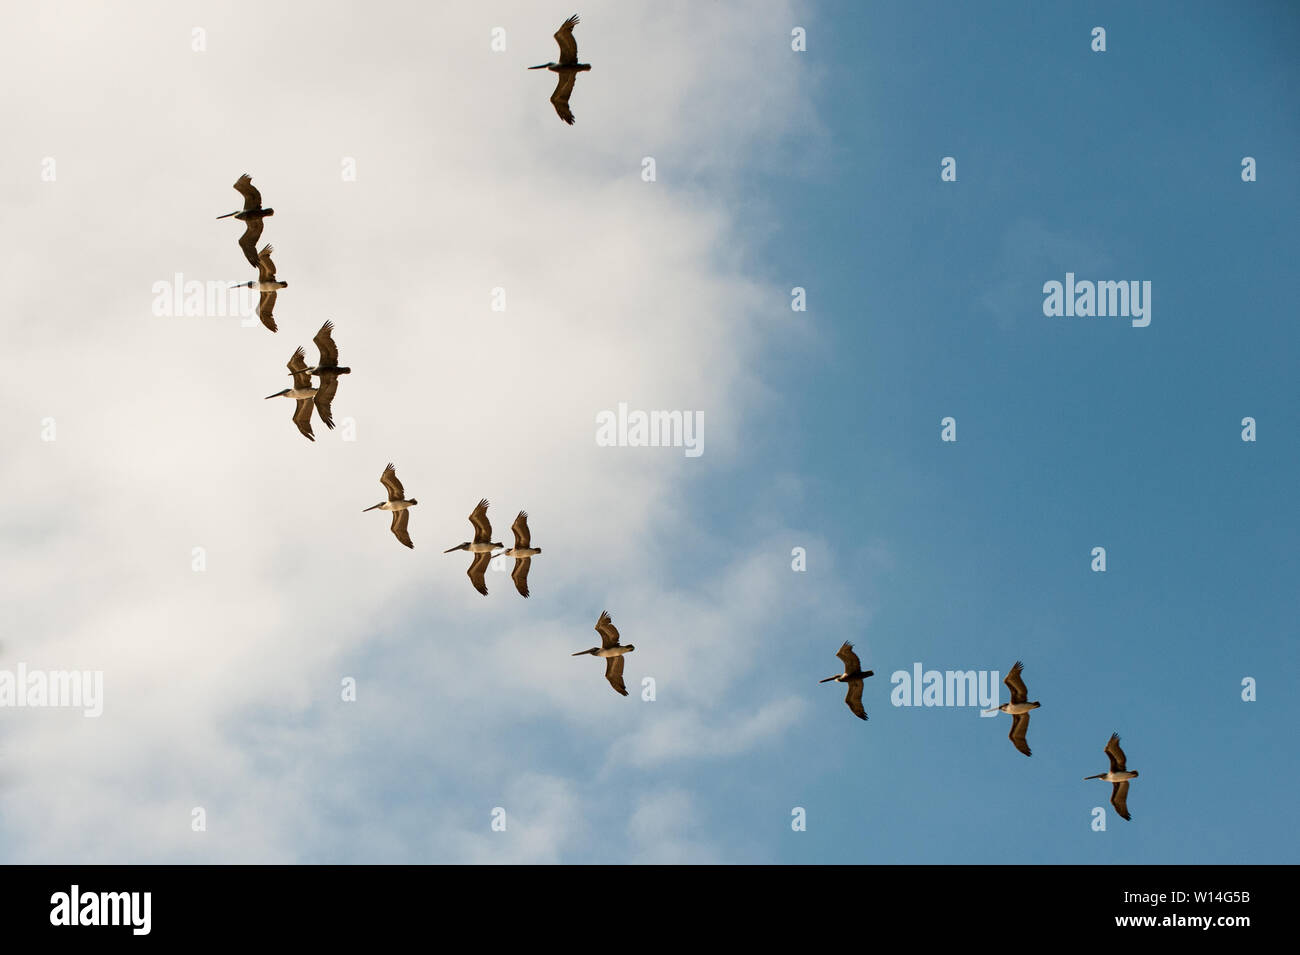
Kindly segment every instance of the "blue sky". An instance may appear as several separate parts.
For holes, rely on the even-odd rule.
[[[834,569],[811,556],[810,571],[873,576],[875,614],[862,631],[877,673],[870,725],[818,725],[774,765],[815,778],[820,825],[781,841],[779,859],[908,862],[1295,862],[1298,846],[1284,819],[1296,788],[1296,757],[1287,737],[1295,719],[1297,409],[1291,300],[1297,203],[1295,65],[1300,16],[1282,3],[1232,13],[1213,5],[843,4],[816,7],[809,49],[825,72],[817,101],[833,145],[815,182],[768,182],[784,223],[770,250],[774,268],[810,289],[809,321],[824,331],[824,351],[777,362],[768,383],[789,402],[768,433],[771,462],[796,462],[811,485],[799,518],[833,542]],[[921,660],[928,669],[1006,669],[1023,658],[1032,698],[1044,701],[1031,723],[1032,760],[1019,756],[1005,739],[1007,718],[986,722],[958,709],[895,709],[887,705],[888,673]],[[1072,270],[1080,277],[1152,280],[1153,322],[1043,317],[1041,285]],[[1090,831],[1089,807],[1106,805],[1110,787],[1078,779],[1107,768],[1101,746],[1118,729],[1140,778],[1130,794],[1131,825],[1108,815],[1108,832]],[[888,572],[874,573],[862,555],[868,541],[881,541],[893,558]],[[1272,171],[1247,185],[1238,173],[1247,154]],[[1108,52],[1092,53],[1087,41],[1093,25],[1107,28]],[[939,182],[941,156],[957,158],[958,182]],[[939,420],[957,418],[957,444],[939,442]],[[1261,440],[1242,443],[1240,419],[1257,418]],[[1240,702],[1242,677],[1259,680],[1259,701]],[[1106,546],[1107,573],[1090,572],[1089,552]],[[1226,760],[1232,782],[1215,777]]]
[[[522,69],[554,56],[550,34],[569,11],[520,2],[445,13],[396,3],[383,30],[304,3],[277,6],[251,47],[235,41],[255,4],[148,5],[111,19],[87,5],[22,15],[31,43],[8,68],[37,76],[41,110],[7,114],[6,195],[56,261],[6,247],[32,276],[4,320],[14,371],[5,381],[2,599],[13,616],[0,664],[104,671],[103,717],[28,709],[0,712],[0,857],[7,861],[351,862],[1188,863],[1300,861],[1289,817],[1295,790],[1298,415],[1293,289],[1298,201],[1300,15],[1288,5],[947,3],[638,5],[591,0],[576,34],[584,60],[570,129],[549,110],[550,77]],[[265,228],[284,277],[276,336],[230,319],[153,316],[153,281],[247,279],[225,212],[246,169],[277,211]],[[968,707],[892,707],[893,671],[1006,670],[1020,658],[1034,700],[1028,760],[1008,743],[1009,718]],[[283,362],[329,317],[350,375],[334,413],[355,426],[305,443],[265,394],[284,385]],[[502,538],[521,507],[541,548],[526,602],[495,572],[486,599],[470,590],[457,544],[481,495]],[[705,453],[595,445],[594,415],[619,405],[703,412]],[[1151,322],[1043,316],[1043,282],[1077,279],[1151,281]],[[637,650],[626,659],[630,698],[615,696],[583,649],[603,608]],[[371,505],[390,459],[413,497],[412,552],[396,545]],[[827,677],[846,638],[871,669],[862,724]],[[1135,770],[1126,823],[1111,811],[1103,745],[1118,730]],[[119,227],[122,182],[155,200],[132,231]],[[262,95],[280,111],[255,133],[235,122]],[[111,355],[114,371],[52,386],[57,369],[98,366]],[[476,39],[429,58],[439,30]],[[45,156],[58,158],[58,181],[35,178]],[[36,440],[47,415],[58,421],[58,441]],[[790,51],[792,27],[807,28],[807,52]],[[1241,182],[1242,157],[1258,161],[1258,182]],[[1107,29],[1107,52],[1091,52],[1092,27]],[[794,286],[807,289],[807,312],[790,311]],[[1258,441],[1240,440],[1244,416],[1257,419]],[[1107,572],[1089,570],[1095,546],[1106,548]]]

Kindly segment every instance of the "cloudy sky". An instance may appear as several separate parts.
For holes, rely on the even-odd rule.
[[[67,3],[17,9],[3,71],[18,95],[0,102],[8,300],[4,328],[0,669],[103,671],[103,716],[50,707],[0,707],[0,859],[16,862],[1297,862],[1274,824],[1295,799],[1297,464],[1293,282],[1300,126],[1294,106],[1300,17],[1283,2],[1231,13],[1207,4],[1096,5],[1074,13],[1013,4],[589,3],[576,32],[583,61],[569,128],[550,109],[552,33],[573,10],[541,4]],[[246,282],[232,182],[246,171],[262,191],[281,279],[277,335],[233,316],[156,314],[156,284]],[[1007,743],[1008,717],[980,719],[975,708],[891,706],[895,670],[1005,670],[1018,658],[1036,700],[1027,760]],[[293,428],[284,363],[329,318],[349,375],[333,405],[340,427],[309,444]],[[501,540],[517,510],[529,510],[537,557],[526,602],[496,570],[482,598],[465,579],[466,515],[483,496]],[[1077,278],[1152,282],[1152,322],[1044,316],[1042,286]],[[621,405],[702,415],[704,450],[597,446],[596,416]],[[628,698],[614,695],[585,649],[602,608],[637,649],[627,659]],[[1102,745],[1117,729],[1137,770],[1126,824],[1110,811]],[[833,651],[848,638],[870,668],[864,724],[845,709]],[[378,475],[391,460],[413,498],[410,551],[389,534]]]

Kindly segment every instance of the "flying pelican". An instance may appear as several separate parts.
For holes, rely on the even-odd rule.
[[[1113,733],[1104,749],[1110,761],[1110,772],[1084,778],[1085,780],[1100,779],[1113,783],[1111,803],[1120,817],[1126,820],[1131,820],[1126,803],[1130,780],[1139,776],[1138,772],[1126,770],[1126,757],[1120,746],[1120,738],[1117,733]]]
[[[409,518],[409,507],[417,505],[417,499],[404,500],[404,488],[396,475],[394,466],[390,461],[380,478],[388,493],[388,500],[364,509],[363,512],[375,509],[380,509],[393,512],[391,527],[392,532],[402,544],[409,548],[414,548],[407,529]]]
[[[574,87],[577,73],[591,70],[591,65],[579,63],[576,41],[573,36],[573,29],[579,22],[579,17],[575,14],[565,21],[554,35],[560,49],[560,62],[551,62],[527,68],[531,70],[540,69],[547,69],[558,74],[557,86],[550,99],[560,119],[570,126],[574,124],[574,116],[569,107],[569,99]]]
[[[462,550],[470,551],[474,556],[467,573],[475,589],[484,596],[488,593],[484,576],[492,557],[492,550],[506,546],[499,542],[491,542],[491,526],[486,514],[489,502],[483,498],[468,518],[475,530],[473,542],[465,542],[448,549],[444,553]]]
[[[312,388],[303,349],[298,347],[287,364],[294,379],[292,387],[268,396],[267,399],[283,396],[296,400],[297,404],[292,419],[301,433],[310,440],[315,441],[311,426],[311,416],[313,405],[313,400],[317,394],[317,388]]]
[[[985,711],[986,713],[1003,712],[1013,716],[1013,723],[1008,737],[1013,743],[1016,749],[1028,757],[1032,755],[1026,737],[1030,719],[1029,711],[1040,706],[1038,701],[1029,702],[1027,698],[1027,690],[1021,675],[1023,664],[1017,660],[1003,681],[1010,691],[1010,702]]]
[[[833,681],[849,684],[845,700],[846,704],[855,715],[865,721],[868,717],[862,703],[863,679],[873,676],[873,671],[862,671],[858,656],[853,652],[853,645],[846,640],[835,655],[844,663],[844,672],[818,681],[822,683]]]
[[[629,695],[623,680],[624,661],[622,656],[635,650],[633,645],[621,645],[619,632],[614,626],[607,610],[602,612],[594,629],[601,635],[602,642],[601,646],[571,654],[571,656],[590,655],[606,658],[606,678],[615,691],[624,696]]]
[[[268,243],[261,251],[258,256],[257,266],[259,271],[259,280],[231,285],[230,288],[247,287],[261,292],[256,313],[264,325],[273,332],[278,331],[272,314],[277,296],[277,290],[286,288],[289,283],[276,280],[276,269],[271,257],[274,248]]]
[[[333,321],[326,321],[313,340],[320,354],[319,364],[305,369],[309,375],[319,375],[320,383],[315,398],[316,409],[322,421],[330,430],[335,427],[332,417],[331,404],[338,388],[338,376],[351,373],[350,367],[338,367],[338,350],[332,338]]]
[[[263,231],[263,218],[275,215],[272,208],[262,209],[260,192],[251,183],[251,178],[246,172],[237,181],[233,187],[244,196],[244,209],[217,217],[218,219],[233,217],[246,223],[245,231],[238,243],[246,258],[255,268],[259,267],[256,245]]]
[[[511,527],[515,538],[515,547],[505,551],[503,556],[515,559],[515,566],[511,575],[517,589],[521,596],[527,598],[529,594],[527,579],[532,557],[538,555],[542,552],[540,548],[530,547],[530,532],[527,522],[527,512],[520,511]]]

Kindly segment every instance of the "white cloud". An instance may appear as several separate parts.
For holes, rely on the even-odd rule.
[[[159,2],[103,17],[95,4],[71,4],[74,13],[20,12],[13,32],[30,38],[6,64],[15,75],[40,76],[31,101],[0,106],[12,155],[30,157],[30,182],[4,191],[23,228],[8,230],[3,255],[27,274],[2,317],[12,372],[0,379],[5,447],[1,595],[10,623],[0,664],[105,670],[105,714],[96,722],[56,711],[4,711],[3,846],[14,861],[558,860],[606,854],[592,785],[645,789],[635,768],[737,754],[776,738],[802,713],[802,700],[753,675],[752,652],[780,646],[770,627],[828,596],[827,615],[848,602],[822,584],[793,600],[779,546],[704,542],[721,563],[704,567],[682,543],[700,539],[692,483],[700,474],[749,480],[737,427],[760,392],[751,368],[769,333],[754,317],[788,294],[749,267],[727,171],[776,157],[792,132],[816,134],[787,40],[790,18],[781,6],[670,5],[641,12],[593,2],[577,35],[594,71],[579,78],[570,130],[549,109],[550,79],[522,68],[552,57],[554,24],[530,3],[484,12],[407,5],[368,22],[308,4],[234,4],[203,10],[204,24]],[[248,278],[231,221],[213,221],[238,203],[230,182],[247,170],[277,213],[265,226],[288,289],[279,297],[279,335],[229,319],[153,317],[151,283],[172,277],[238,281]],[[352,376],[342,381],[334,415],[357,420],[355,443],[318,427],[314,446],[294,431],[289,402],[262,398],[285,385],[284,362],[328,317]],[[530,510],[538,558],[527,603],[494,571],[487,599],[469,589],[465,555],[439,551],[466,538],[468,511],[486,494],[502,539],[517,508]],[[596,448],[594,416],[617,403],[704,411],[707,453],[690,461],[674,450]],[[660,679],[656,703],[615,697],[590,659],[574,659],[604,606],[637,647],[627,671]],[[390,459],[418,504],[411,516],[412,553],[391,539],[387,515],[360,512],[383,496],[377,477]],[[629,827],[648,841],[691,803],[671,790],[643,797]],[[511,841],[492,844],[490,790],[511,804]],[[715,848],[681,844],[664,857],[714,859]],[[488,52],[489,27],[509,28],[508,53]],[[658,157],[660,182],[639,180],[641,156]],[[358,679],[358,703],[339,702],[340,678]],[[207,53],[190,52],[193,25],[208,29]],[[57,158],[58,180],[38,180],[42,156]],[[341,157],[357,158],[357,182],[340,181]],[[192,807],[208,810],[208,832],[190,831]],[[242,27],[255,9],[269,30],[250,37]],[[494,286],[507,288],[507,312],[488,309]],[[43,417],[57,419],[58,440],[40,441]],[[189,569],[194,546],[206,548],[208,570]]]

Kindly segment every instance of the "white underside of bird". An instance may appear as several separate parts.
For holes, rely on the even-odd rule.
[[[1012,715],[1018,715],[1029,712],[1039,707],[1037,703],[1010,703],[1002,704],[997,710]]]

